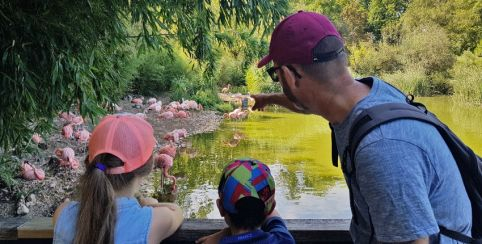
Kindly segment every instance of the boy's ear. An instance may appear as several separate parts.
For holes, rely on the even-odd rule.
[[[225,211],[222,205],[221,200],[222,199],[217,199],[216,202],[220,215],[223,217],[225,216]]]

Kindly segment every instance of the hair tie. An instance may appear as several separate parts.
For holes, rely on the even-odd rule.
[[[104,164],[97,162],[94,167],[104,172],[105,172],[106,168],[107,168]]]

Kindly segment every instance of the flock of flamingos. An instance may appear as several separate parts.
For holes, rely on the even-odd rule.
[[[163,106],[162,102],[154,98],[149,98],[145,103],[143,97],[132,98],[128,97],[131,103],[134,108],[143,109],[141,113],[135,115],[146,120],[148,113],[156,113],[157,120],[167,120],[175,118],[184,119],[190,116],[190,110],[203,110],[203,106],[192,100],[185,100],[181,102],[175,101]],[[176,129],[165,134],[163,138],[167,143],[159,148],[157,153],[154,158],[155,167],[162,169],[162,176],[172,181],[172,191],[176,191],[176,177],[168,173],[173,164],[173,160],[176,155],[176,149],[179,144],[181,139],[187,137],[187,132],[185,128]],[[83,117],[68,111],[59,114],[59,119],[63,125],[61,133],[64,140],[75,140],[86,148],[91,134],[86,128]],[[69,147],[63,148],[55,148],[54,153],[59,166],[70,168],[76,170],[80,165],[73,149]],[[27,180],[43,180],[45,177],[45,171],[25,160],[21,166],[21,176]],[[249,109],[245,110],[238,108],[231,112],[224,114],[224,118],[229,119],[243,119],[247,117],[249,113]],[[32,141],[41,148],[46,148],[44,139],[36,132],[32,137]],[[115,111],[121,112],[122,108],[114,104]],[[225,86],[221,92],[226,93],[230,88]],[[162,178],[161,184],[164,183]]]

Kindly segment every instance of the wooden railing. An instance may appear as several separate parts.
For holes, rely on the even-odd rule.
[[[287,219],[286,222],[287,226],[297,243],[352,243],[348,230],[350,221],[346,219]],[[51,218],[45,217],[37,217],[30,219],[23,217],[17,217],[0,220],[0,243],[51,243],[53,235],[53,227]],[[178,231],[172,236],[162,243],[191,243],[199,237],[211,234],[227,226],[223,219],[186,219]]]

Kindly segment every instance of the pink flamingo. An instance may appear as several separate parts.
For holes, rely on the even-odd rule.
[[[157,99],[155,98],[149,98],[147,102],[148,105],[151,105],[157,103]]]
[[[45,177],[45,173],[42,169],[38,169],[27,161],[24,161],[21,166],[21,174],[24,179],[29,180],[43,180]]]
[[[71,121],[73,125],[81,125],[85,122],[84,121],[82,117],[83,116],[76,116],[74,117],[73,117]]]
[[[166,112],[161,113],[158,117],[162,119],[170,119],[174,118],[174,113],[170,111],[166,111]]]
[[[60,148],[56,148],[54,152],[55,154],[58,158],[61,166],[68,166],[74,169],[76,169],[79,167],[79,163],[77,159],[75,157],[75,153],[73,149],[69,147],[66,147],[62,149]]]
[[[83,143],[88,142],[88,141],[90,137],[91,133],[84,128],[84,129],[81,130],[74,133],[75,138],[79,141]]]
[[[32,141],[37,144],[43,143],[43,139],[38,133],[34,133],[32,136]]]
[[[67,139],[68,139],[72,138],[73,134],[73,128],[72,124],[68,124],[64,126],[62,130],[62,135]]]
[[[141,98],[135,98],[131,100],[131,103],[133,103],[137,105],[142,105],[143,101]]]
[[[159,154],[155,156],[155,162],[157,166],[157,167],[162,168],[163,176],[172,180],[173,181],[172,190],[172,191],[176,191],[176,177],[172,175],[168,174],[170,169],[173,165],[173,157],[167,154]],[[164,189],[163,184],[164,184],[164,180],[162,178],[161,182],[161,186],[163,190]]]
[[[173,158],[175,158],[176,154],[176,147],[172,144],[170,143],[159,149],[159,154],[166,154],[172,157]]]
[[[187,135],[187,130],[185,129],[176,129],[172,131],[167,133],[164,137],[165,140],[177,143],[179,143],[180,138],[185,138]]]
[[[187,111],[181,110],[173,115],[177,118],[187,118],[189,117],[189,113]]]
[[[59,114],[59,117],[66,121],[70,123],[72,122],[72,118],[76,116],[73,113],[69,112],[63,112]]]

